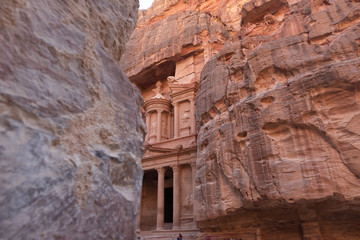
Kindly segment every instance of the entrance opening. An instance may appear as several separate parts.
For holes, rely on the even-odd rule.
[[[165,188],[164,195],[164,222],[167,223],[172,223],[173,221],[173,188],[171,187],[169,188]]]

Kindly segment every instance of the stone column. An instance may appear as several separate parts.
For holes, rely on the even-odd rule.
[[[262,240],[261,231],[260,227],[259,229],[258,227],[256,230],[256,240]]]
[[[164,178],[165,168],[162,167],[157,169],[158,173],[158,180],[157,199],[157,226],[156,230],[163,230],[164,226]]]
[[[174,112],[171,112],[170,115],[170,126],[169,124],[170,128],[170,138],[174,138]]]
[[[157,110],[157,142],[160,142],[161,140],[161,120],[162,110]]]
[[[180,169],[178,165],[176,165],[172,167],[173,171],[173,230],[177,230],[180,229],[180,182],[179,171]]]
[[[193,194],[195,189],[195,184],[196,170],[196,164],[194,161],[192,164],[191,162],[192,176],[192,184]]]
[[[145,138],[145,142],[149,142],[148,141],[150,130],[150,113],[146,113],[146,119],[147,133]]]
[[[139,210],[136,220],[136,233],[140,233],[141,229],[141,200],[140,203]]]
[[[192,178],[192,196],[193,212],[193,228],[196,229],[197,227],[196,221],[195,218],[195,208],[194,203],[196,202],[194,202],[195,186],[196,169],[196,164],[194,161],[192,164],[191,162]]]
[[[196,126],[195,109],[195,99],[191,98],[193,99],[190,99],[190,133],[193,134],[196,132]]]
[[[167,123],[167,129],[168,139],[171,139],[171,116],[170,111],[167,116],[168,116],[167,119],[168,120]]]
[[[180,137],[179,136],[179,114],[178,110],[179,106],[179,103],[175,102],[177,103],[174,103],[174,138]]]

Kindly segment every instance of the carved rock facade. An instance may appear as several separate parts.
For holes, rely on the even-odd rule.
[[[0,174],[0,239],[135,239],[135,217],[137,213],[141,188],[141,159],[143,152],[143,139],[145,128],[139,109],[142,100],[138,90],[131,84],[126,76],[120,69],[117,62],[136,23],[138,3],[134,0],[106,1],[36,1],[32,0],[18,1],[7,0],[0,5]]]
[[[141,213],[138,217],[138,236],[144,239],[169,239],[174,238],[181,232],[185,239],[197,239],[199,231],[194,220],[193,195],[194,189],[196,153],[196,137],[195,102],[201,71],[205,63],[220,50],[228,37],[228,29],[220,16],[223,12],[219,12],[219,5],[209,5],[209,2],[193,1],[158,1],[154,2],[149,10],[141,12],[139,21],[127,45],[125,53],[120,62],[130,78],[140,89],[144,99],[143,111],[148,131],[145,139],[146,151],[142,161],[144,172]],[[220,5],[225,8],[228,3]],[[230,6],[236,5],[233,1]]]
[[[195,175],[196,145],[195,104],[195,98],[198,88],[197,82],[189,83],[183,83],[179,81],[173,76],[169,76],[165,82],[158,81],[153,89],[152,98],[144,98],[144,116],[148,130],[145,140],[146,151],[142,160],[142,164],[144,172],[143,187],[140,215],[138,215],[137,224],[138,235],[144,239],[148,237],[152,238],[167,238],[174,237],[180,230],[186,238],[194,239],[198,236],[198,231],[194,217],[193,200],[193,192]]]
[[[176,94],[172,92],[172,84],[177,81],[183,84],[200,83],[195,105],[197,150],[188,155],[189,163],[196,161],[194,184],[187,183],[194,191],[191,203],[200,233],[197,239],[236,239],[249,240],[272,239],[356,239],[359,235],[358,225],[360,216],[359,143],[359,57],[359,2],[349,0],[309,1],[305,0],[187,1],[170,0],[166,1],[156,1],[149,10],[140,12],[141,17],[128,45],[121,64],[132,80],[140,89],[145,100],[144,113],[148,125],[147,146],[148,151],[143,160],[143,167],[149,169],[161,164],[174,164],[173,160],[169,161],[166,154],[175,152],[176,145],[165,145],[184,130],[174,127],[177,121],[191,119],[191,108],[175,117]],[[159,203],[155,192],[163,187],[158,180],[163,173],[152,170],[152,174],[144,175],[143,201],[142,209],[155,223],[157,210],[167,204]],[[154,225],[152,235],[139,234],[146,239],[160,239],[168,236]],[[174,179],[176,174],[170,170],[163,178]],[[180,224],[181,231],[186,233],[190,226]],[[156,81],[162,82],[162,93],[157,86]],[[141,225],[145,223],[150,220],[141,219]],[[187,201],[182,197],[180,206]],[[195,238],[189,233],[186,239]],[[179,154],[184,150],[179,146]]]

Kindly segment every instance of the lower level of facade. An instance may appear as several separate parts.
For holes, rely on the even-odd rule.
[[[193,197],[196,167],[195,166],[196,156],[195,135],[192,135],[159,143],[146,146],[146,152],[142,161],[142,165],[144,170],[142,194],[141,199],[141,205],[137,220],[137,235],[138,239],[176,239],[181,234],[186,239],[196,239],[199,233],[194,216],[193,201]]]

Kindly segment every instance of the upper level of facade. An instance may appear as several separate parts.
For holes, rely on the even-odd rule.
[[[143,169],[152,168],[165,160],[161,158],[171,159],[176,156],[179,157],[179,153],[196,152],[196,131],[195,104],[196,96],[198,89],[198,83],[200,75],[200,68],[197,67],[197,62],[202,62],[202,54],[198,55],[192,55],[173,64],[172,69],[168,71],[168,76],[163,74],[155,80],[151,78],[152,84],[139,86],[144,99],[143,110],[143,117],[147,127],[147,133],[145,139],[146,152],[143,158]],[[195,160],[184,160],[184,164]],[[171,161],[176,161],[175,158]]]
[[[170,90],[170,94],[171,98],[167,98],[164,96],[163,83],[159,81],[156,84],[156,88],[153,89],[155,96],[145,101],[144,106],[144,113],[148,131],[145,140],[145,144],[151,144],[163,142],[169,140],[188,136],[196,133],[195,112],[195,99],[198,87],[197,82],[182,84],[177,81],[174,76],[169,76],[167,86]]]

